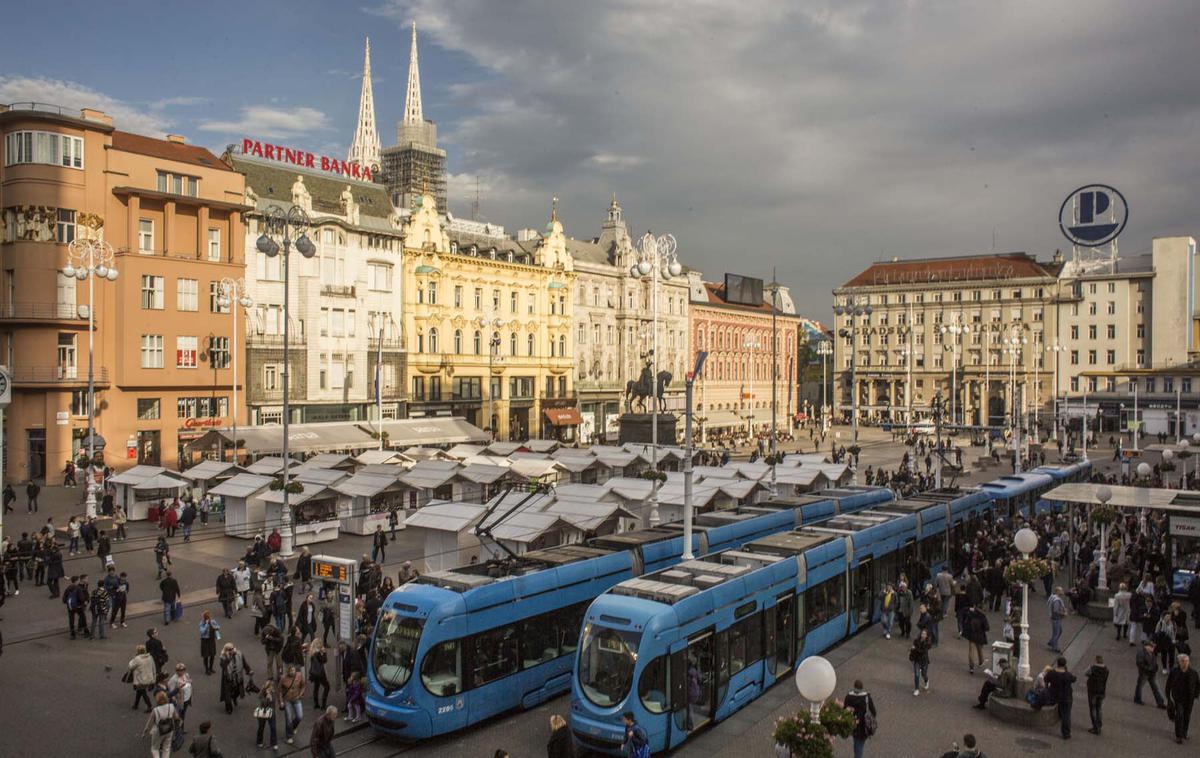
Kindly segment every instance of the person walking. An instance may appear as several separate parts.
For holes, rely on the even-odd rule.
[[[119,624],[122,628],[126,628],[126,614],[129,591],[130,586],[126,572],[120,572],[117,576],[114,589],[110,592],[111,604],[110,621],[112,628],[116,628],[118,624],[118,615],[120,618]]]
[[[142,733],[143,737],[150,735],[150,752],[152,758],[170,758],[172,742],[176,730],[180,725],[180,716],[164,691],[157,694],[155,706],[149,711],[149,716]]]
[[[908,639],[911,634],[914,597],[907,583],[902,580],[897,587],[896,620],[901,637]]]
[[[31,479],[27,484],[26,488],[27,500],[27,513],[34,513],[38,512],[38,498],[41,488],[36,482]]]
[[[181,590],[177,580],[173,577],[172,572],[168,570],[165,577],[160,581],[159,586],[161,597],[163,613],[164,625],[169,625],[172,619],[177,619],[176,612],[176,605],[181,595]]]
[[[219,665],[221,672],[221,680],[219,698],[224,705],[227,714],[232,713],[239,699],[245,695],[245,677],[253,677],[253,672],[239,650],[231,643],[225,643],[219,661]]]
[[[264,747],[264,730],[269,727],[270,742],[269,747],[273,750],[278,750],[277,727],[276,720],[277,700],[275,687],[272,679],[268,678],[263,684],[258,694],[258,703],[254,711],[254,716],[257,722],[256,747],[260,749]]]
[[[870,694],[865,689],[862,680],[855,680],[853,688],[843,699],[844,706],[855,712],[856,725],[853,735],[853,742],[854,758],[863,758],[866,740],[874,734],[877,715],[876,707]]]
[[[1128,590],[1127,584],[1120,583],[1117,592],[1113,595],[1112,622],[1116,631],[1116,640],[1121,642],[1123,634],[1131,646],[1135,644],[1131,632],[1133,626],[1131,622],[1131,601],[1132,595]]]
[[[626,758],[650,758],[651,753],[648,736],[645,730],[637,721],[633,713],[628,711],[623,714],[622,720],[624,727],[624,740],[622,744],[622,749]]]
[[[1068,614],[1062,586],[1054,587],[1054,593],[1048,598],[1047,603],[1051,626],[1051,636],[1047,646],[1054,652],[1062,652],[1058,647],[1062,632],[1062,620]]]
[[[1073,685],[1076,680],[1076,676],[1067,670],[1067,662],[1065,657],[1058,656],[1054,669],[1045,676],[1046,683],[1051,702],[1056,704],[1060,725],[1061,736],[1064,740],[1071,738],[1071,712],[1073,696]]]
[[[885,638],[890,640],[897,602],[897,598],[896,593],[891,583],[887,583],[883,590],[879,594],[878,599],[881,616],[881,624],[883,628]]]
[[[165,647],[160,639],[156,628],[151,627],[147,631],[147,638],[145,644],[146,649],[154,661],[156,673],[161,673],[163,667],[168,662],[169,658]]]
[[[155,662],[144,645],[138,645],[135,651],[135,655],[128,663],[128,681],[132,685],[135,697],[132,708],[137,711],[140,702],[145,701],[147,714],[153,707],[147,692],[155,685],[156,677]]]
[[[1144,684],[1149,684],[1150,690],[1154,697],[1158,708],[1166,709],[1165,701],[1156,681],[1158,671],[1157,667],[1155,646],[1152,640],[1146,640],[1134,658],[1138,676],[1134,697],[1134,702],[1140,705],[1144,704],[1142,697],[1142,689]]]
[[[1106,687],[1109,671],[1103,660],[1103,656],[1097,655],[1094,663],[1085,671],[1085,678],[1090,718],[1092,726],[1088,731],[1098,736],[1102,733],[1102,707],[1106,692]]]
[[[96,589],[92,592],[89,603],[92,618],[93,640],[107,639],[108,617],[110,606],[110,597],[105,588],[104,579],[98,579]]]
[[[232,619],[238,594],[236,579],[231,571],[227,568],[222,570],[216,581],[215,588],[218,600],[221,604],[226,619]]]
[[[306,692],[305,678],[297,669],[295,665],[290,665],[286,673],[279,681],[279,696],[285,712],[285,718],[284,723],[287,744],[294,744],[294,733],[303,718],[303,698]]]
[[[244,561],[239,561],[236,568],[232,572],[235,583],[235,588],[240,598],[240,603],[239,608],[248,605],[248,593],[251,589],[250,572]]]
[[[373,537],[371,560],[378,563],[386,560],[386,547],[388,540],[387,534],[383,531],[383,524],[378,524]]]
[[[216,645],[221,637],[220,624],[214,619],[209,611],[205,610],[202,614],[198,627],[200,642],[200,652],[206,675],[212,675],[214,671],[214,663],[216,656]]]
[[[77,626],[79,631],[85,638],[90,638],[92,633],[88,627],[86,614],[89,600],[89,596],[86,586],[86,576],[71,577],[70,582],[63,592],[63,602],[67,605],[70,634],[70,639],[76,639]]]
[[[969,674],[974,674],[976,664],[983,668],[983,647],[988,644],[988,635],[990,628],[987,616],[975,604],[969,604],[963,619],[963,634],[968,643],[968,654]]]
[[[61,550],[56,541],[50,537],[49,546],[45,549],[46,580],[50,598],[58,598],[60,594],[59,583],[64,576],[65,572]]]
[[[1173,617],[1170,611],[1165,611],[1160,615],[1155,628],[1153,637],[1161,661],[1162,672],[1165,676],[1173,666],[1175,656],[1176,638],[1177,632]]]
[[[317,629],[318,615],[315,600],[312,594],[308,594],[305,599],[298,608],[296,614],[296,626],[300,632],[301,639],[306,641],[315,639]]]
[[[310,645],[308,663],[308,679],[312,684],[313,704],[314,712],[318,712],[326,706],[330,690],[330,684],[327,672],[328,655],[320,641],[314,639]]]
[[[111,541],[105,530],[99,530],[96,543],[96,553],[101,563],[101,570],[104,571],[112,564],[113,566]]]
[[[930,661],[929,654],[932,644],[929,634],[926,629],[922,629],[912,643],[909,653],[909,659],[912,664],[914,685],[913,696],[918,696],[920,692],[920,687],[923,679],[925,690],[929,689],[929,682],[928,669]]]
[[[197,516],[196,506],[189,502],[183,508],[179,518],[179,522],[182,528],[183,534],[183,540],[185,543],[190,542],[192,528]]]
[[[82,529],[81,525],[75,516],[71,516],[67,524],[68,547],[69,555],[74,556],[79,550],[79,545]]]
[[[1181,743],[1188,738],[1190,719],[1194,704],[1200,696],[1200,674],[1190,666],[1190,655],[1180,654],[1177,659],[1177,664],[1171,671],[1166,681],[1168,715],[1174,723],[1176,743]]]
[[[260,637],[267,659],[266,669],[268,678],[276,678],[283,673],[283,661],[281,655],[284,645],[283,636],[275,626],[268,624],[262,629]]]
[[[334,706],[328,706],[321,717],[315,722],[311,732],[309,745],[313,758],[334,758],[335,754],[332,746],[338,709]]]
[[[560,715],[556,713],[550,716],[549,723],[551,732],[546,748],[547,758],[575,758],[573,741],[565,719]]]
[[[302,583],[304,593],[308,593],[312,591],[312,556],[307,546],[301,548],[300,553],[297,559],[295,574],[294,577]]]
[[[122,505],[116,505],[113,514],[113,523],[116,530],[115,538],[120,541],[125,541],[127,538],[126,529],[125,529],[128,518],[125,510]]]
[[[198,732],[188,749],[188,753],[195,758],[224,758],[223,754],[217,745],[211,732],[212,726],[211,721],[205,721],[199,724]]]
[[[165,536],[159,535],[156,543],[154,549],[157,570],[156,579],[161,579],[163,574],[167,572],[167,567],[172,564],[169,553],[170,549]]]

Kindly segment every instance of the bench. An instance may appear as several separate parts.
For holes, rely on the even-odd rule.
[[[1000,698],[993,695],[988,698],[987,707],[988,712],[1002,721],[1019,726],[1032,728],[1053,726],[1058,720],[1057,709],[1053,706],[1047,706],[1035,711],[1023,698]]]

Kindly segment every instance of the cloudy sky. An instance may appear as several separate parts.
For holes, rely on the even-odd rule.
[[[569,235],[596,236],[611,192],[616,192],[635,231],[673,232],[683,260],[717,280],[727,270],[768,277],[774,265],[805,313],[826,317],[832,288],[877,259],[1024,250],[1046,257],[1065,244],[1056,225],[1059,205],[1070,189],[1092,182],[1112,183],[1126,193],[1132,213],[1120,247],[1127,254],[1148,250],[1152,236],[1199,233],[1197,136],[1200,132],[1200,4],[1193,0],[1006,2],[866,0],[396,0],[361,6],[311,0],[304,2],[57,4],[52,19],[28,2],[5,11],[6,22],[31,33],[9,35],[0,56],[0,102],[35,100],[109,110],[122,128],[153,133],[179,132],[216,150],[244,136],[269,137],[330,154],[344,155],[355,125],[364,34],[372,37],[375,98],[385,146],[402,111],[410,20],[419,24],[425,115],[435,120],[451,160],[451,210],[465,216],[479,186],[482,216],[513,229],[543,224],[553,195]]]

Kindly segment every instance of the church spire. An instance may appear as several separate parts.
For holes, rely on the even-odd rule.
[[[410,58],[404,120],[404,124],[418,125],[423,123],[423,118],[420,85],[420,78],[418,60],[416,27],[415,20],[412,24]]]
[[[355,163],[370,168],[373,172],[378,170],[381,164],[381,146],[376,127],[370,64],[369,36],[366,41],[359,110],[357,125],[348,156],[348,162]]]

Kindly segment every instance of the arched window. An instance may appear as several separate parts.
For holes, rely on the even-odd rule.
[[[535,355],[535,336],[531,333],[527,335],[527,354],[531,357]]]
[[[554,358],[555,354],[555,347],[554,338],[551,336],[549,339],[549,356]]]
[[[429,352],[436,355],[439,351],[438,342],[438,332],[437,328],[431,328],[429,331]]]
[[[481,345],[482,339],[480,330],[475,330],[473,338],[473,347],[475,355],[481,355]]]
[[[424,232],[424,244],[429,245],[432,243],[431,230],[427,229]]]
[[[424,339],[424,333],[421,331],[417,331],[417,353],[425,353],[424,347],[425,343]]]
[[[560,335],[558,341],[558,348],[560,357],[566,357],[566,350],[565,335]]]
[[[462,354],[462,341],[463,335],[461,330],[456,329],[454,333],[454,354]]]
[[[514,357],[517,355],[517,347],[518,343],[517,334],[514,332],[510,334],[510,355]]]

